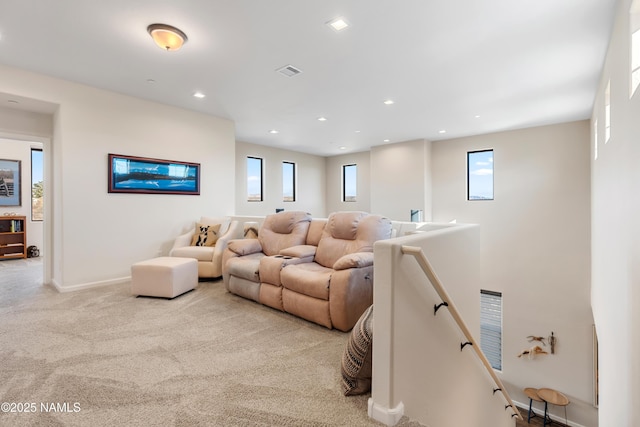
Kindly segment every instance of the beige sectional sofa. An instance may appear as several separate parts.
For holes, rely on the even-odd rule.
[[[365,310],[373,303],[373,244],[378,240],[390,238],[392,230],[391,221],[384,217],[363,212],[334,212],[326,219],[314,219],[306,212],[285,211],[266,217],[259,231],[257,239],[240,239],[230,241],[223,255],[223,280],[228,291],[330,328],[346,331],[350,330]]]

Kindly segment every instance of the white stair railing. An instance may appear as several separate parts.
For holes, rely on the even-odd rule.
[[[420,247],[402,245],[402,254],[413,255],[419,264],[438,295],[442,299],[443,303],[435,308],[435,312],[442,306],[446,306],[449,312],[468,341],[461,344],[461,350],[469,343],[493,380],[496,386],[492,393],[500,390],[507,404],[504,409],[511,408],[513,412],[512,417],[515,416],[521,420],[523,419],[518,408],[516,407],[498,376],[496,374],[489,362],[469,330],[448,293],[435,273],[431,265]]]

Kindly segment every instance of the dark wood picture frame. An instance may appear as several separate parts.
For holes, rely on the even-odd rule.
[[[196,163],[114,154],[109,153],[108,158],[108,193],[164,194],[200,195],[200,164]]]
[[[0,206],[21,206],[21,195],[22,191],[21,172],[21,160],[0,159]]]

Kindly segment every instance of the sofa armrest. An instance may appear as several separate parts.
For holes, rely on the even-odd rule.
[[[224,235],[221,236],[216,242],[214,247],[213,258],[213,262],[215,263],[217,258],[221,264],[221,262],[223,253],[226,248],[231,240],[240,238],[239,234],[240,232],[240,225],[238,221],[231,221],[229,227]]]
[[[238,256],[242,256],[260,252],[262,252],[262,247],[258,239],[233,239],[228,242],[227,248]]]
[[[182,247],[189,246],[190,246],[192,238],[195,232],[195,230],[191,230],[191,231],[181,235],[176,238],[172,247],[171,250]]]
[[[298,258],[303,258],[314,257],[317,249],[317,247],[312,245],[298,245],[287,248],[283,249],[278,253],[281,255]]]
[[[358,252],[349,254],[343,256],[336,261],[333,266],[333,270],[343,270],[351,268],[360,268],[374,265],[373,264],[374,256],[373,252]]]

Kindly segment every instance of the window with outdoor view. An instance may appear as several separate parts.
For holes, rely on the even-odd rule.
[[[263,159],[255,157],[247,157],[247,201],[263,201]]]
[[[43,153],[42,149],[37,149],[31,148],[31,186],[32,190],[31,217],[32,221],[42,221],[44,218],[44,207],[43,203],[44,199],[43,176]]]
[[[292,202],[296,200],[296,163],[284,161],[282,164],[282,172],[283,194],[283,202]]]
[[[484,150],[480,151],[467,152],[467,200],[471,201],[478,200],[493,200],[494,196],[493,179],[494,165],[493,160],[493,150]]]
[[[349,165],[343,165],[342,170],[342,180],[343,186],[342,191],[343,197],[342,202],[355,202],[357,194],[357,164],[351,164]]]

